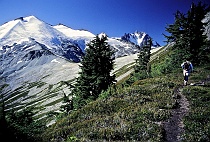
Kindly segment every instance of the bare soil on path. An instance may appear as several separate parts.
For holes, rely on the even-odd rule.
[[[165,141],[170,142],[179,142],[181,141],[181,137],[180,137],[183,132],[184,134],[184,129],[183,118],[189,111],[189,103],[186,97],[180,92],[182,92],[182,88],[180,85],[180,87],[175,89],[174,92],[176,96],[177,100],[177,106],[176,108],[172,110],[172,115],[170,119],[166,122],[164,122],[165,137]]]
[[[176,108],[172,110],[172,115],[168,121],[167,122],[163,122],[164,130],[165,133],[164,140],[168,142],[181,142],[181,136],[184,132],[184,128],[183,119],[188,113],[190,108],[190,106],[189,102],[186,97],[182,94],[183,86],[180,85],[179,87],[175,88],[174,93],[174,95],[177,101],[177,106]],[[189,85],[194,86],[204,86],[206,83],[210,83],[210,75],[208,75],[206,79],[202,80],[198,83],[192,83]]]

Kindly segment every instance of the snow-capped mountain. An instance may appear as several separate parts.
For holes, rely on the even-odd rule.
[[[4,46],[3,49],[3,55],[1,50],[0,54],[1,52],[0,61],[0,79],[3,79],[6,84],[9,84],[9,89],[14,90],[25,83],[26,82],[30,83],[40,81],[44,76],[47,80],[48,77],[45,77],[46,76],[50,75],[55,74],[54,70],[59,70],[55,67],[59,67],[59,69],[64,69],[64,63],[69,63],[68,61],[56,55],[49,50],[48,51],[46,46],[37,42],[33,40],[29,40],[29,41],[22,42],[21,44],[17,44],[10,46]],[[57,83],[57,81],[51,81],[50,84]],[[61,78],[59,79],[66,80],[65,78]]]
[[[62,33],[66,36],[74,40],[84,52],[86,45],[86,44],[90,42],[95,36],[94,34],[88,31],[84,30],[75,30],[68,27],[62,24],[58,24],[60,25],[52,26],[56,29]]]
[[[92,40],[94,39],[95,35],[88,31],[84,30],[74,30],[64,25],[60,24],[55,26],[54,27],[54,28],[61,32],[68,37],[75,40],[75,41],[80,47],[84,52],[85,50],[87,42],[88,43]],[[108,37],[108,41],[107,41],[115,52],[115,58],[132,54],[139,52],[140,48],[141,47],[137,46],[139,44],[134,44],[133,42],[129,41],[123,40],[120,38],[118,38]],[[140,40],[139,43],[140,45]]]
[[[47,50],[49,50],[59,56],[61,56],[69,60],[79,62],[81,58],[83,55],[82,51],[76,43],[71,39],[70,39],[63,34],[59,31],[54,28],[50,25],[44,22],[33,16],[29,16],[24,18],[22,17],[6,23],[4,25],[0,26],[0,49],[2,52],[4,46],[11,46],[15,44],[20,44],[23,42],[30,41],[28,40],[32,39],[41,44],[45,45]]]
[[[84,54],[77,43],[77,42],[63,34],[52,26],[44,22],[33,16],[23,18],[23,17],[8,22],[0,26],[0,91],[1,99],[4,98],[6,110],[26,107],[35,106],[44,107],[44,109],[37,111],[41,113],[52,110],[58,110],[61,102],[60,102],[54,106],[45,106],[49,103],[62,98],[64,94],[69,94],[71,88],[66,81],[74,79],[77,75],[79,68],[78,64],[72,62],[79,62],[81,58]]]
[[[56,55],[52,52],[43,44],[39,43],[33,39],[29,39],[29,41],[25,41],[18,44],[3,46],[0,52],[0,91],[1,99],[4,98],[6,110],[15,109],[20,109],[28,107],[38,107],[36,111],[38,111],[37,116],[47,112],[58,110],[62,102],[60,101],[54,105],[47,105],[57,100],[61,100],[64,94],[69,94],[71,89],[69,84],[68,86],[68,81],[73,79],[77,76],[79,68],[77,63],[70,62],[64,58]]]
[[[151,39],[151,38],[148,34],[144,32],[139,32],[137,31],[133,33],[125,33],[125,35],[121,37],[122,40],[128,42],[132,43],[141,47],[143,46],[145,42],[149,39]],[[156,42],[153,41],[152,44],[152,48],[160,47],[160,45]]]

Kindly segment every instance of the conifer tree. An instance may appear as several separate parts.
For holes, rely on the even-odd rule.
[[[189,49],[192,56],[191,58],[192,62],[199,64],[202,60],[205,60],[205,56],[207,52],[204,51],[204,47],[207,43],[206,42],[207,36],[203,34],[205,30],[204,25],[208,24],[201,21],[205,18],[205,16],[210,9],[209,9],[210,7],[206,8],[206,5],[204,5],[200,2],[196,5],[193,3],[192,2],[191,9],[188,11],[187,16],[187,23],[186,27],[189,39],[188,42]]]
[[[73,108],[73,104],[71,99],[69,99],[69,97],[64,94],[63,101],[64,104],[60,106],[60,110],[66,114],[68,114]]]
[[[3,97],[3,95],[1,95],[0,110],[0,127],[1,125],[0,130],[0,137],[6,139],[6,135],[7,131],[6,133],[7,128],[6,130],[7,126],[6,117],[5,107],[5,103]]]
[[[114,82],[115,78],[115,76],[110,75],[110,74],[113,69],[114,60],[113,55],[114,52],[111,50],[110,45],[106,42],[107,40],[107,36],[105,35],[97,35],[94,40],[91,41],[87,46],[85,55],[81,62],[80,70],[79,76],[76,83],[75,88],[72,92],[76,97],[74,98],[73,103],[76,108],[80,107],[86,104],[88,101],[95,100],[103,90],[105,90]]]
[[[138,59],[136,60],[135,71],[136,73],[140,71],[140,70],[144,70],[145,71],[150,70],[148,69],[148,65],[150,58],[150,52],[152,44],[152,40],[151,38],[145,41],[143,46],[138,55]]]
[[[173,47],[174,51],[174,54],[172,54],[172,60],[177,63],[183,61],[183,59],[188,59],[194,63],[194,64],[198,64],[203,60],[204,60],[206,54],[205,53],[203,49],[206,44],[206,36],[202,33],[204,33],[204,25],[208,24],[207,23],[203,23],[202,20],[210,9],[206,5],[199,2],[196,6],[196,4],[192,3],[190,10],[185,14],[184,14],[179,11],[178,10],[175,14],[175,20],[174,24],[171,24],[166,27],[166,31],[170,33],[169,37],[165,35],[166,39],[167,37],[167,42],[170,43],[174,42],[175,43]]]

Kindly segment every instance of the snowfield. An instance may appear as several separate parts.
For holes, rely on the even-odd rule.
[[[62,33],[54,29],[49,25],[43,22],[37,18],[33,16],[28,16],[30,17],[20,18],[6,23],[0,27],[0,40],[1,38],[0,44],[1,46],[6,45],[12,45],[15,43],[19,43],[23,41],[28,41],[28,39],[29,37],[35,39],[39,42],[45,45],[49,48],[56,48],[55,44],[56,45],[59,44],[60,40],[59,38],[67,38]],[[55,37],[58,37],[56,40]]]

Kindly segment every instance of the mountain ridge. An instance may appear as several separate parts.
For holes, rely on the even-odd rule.
[[[76,62],[80,61],[82,53],[82,52],[76,43],[75,43],[70,39],[64,35],[59,31],[55,29],[48,24],[40,20],[34,16],[29,16],[24,18],[22,17],[8,22],[0,27],[0,50],[2,50],[2,47],[6,45],[11,46],[15,44],[20,44],[23,42],[28,41],[32,39],[46,46],[52,52],[60,56],[62,56],[69,60],[75,61]],[[70,57],[70,52],[76,52],[77,54],[77,58],[73,57]]]
[[[61,23],[58,25],[53,26],[45,22],[34,16],[29,16],[27,17],[21,17],[17,18],[14,20],[7,22],[1,26],[0,27],[0,46],[6,45],[10,45],[16,43],[21,43],[22,41],[26,41],[29,39],[27,38],[32,38],[52,49],[55,50],[62,44],[62,40],[65,39],[69,40],[71,43],[80,48],[84,51],[86,47],[86,44],[95,37],[95,35],[87,30],[75,30]],[[116,39],[116,42],[112,41],[116,38],[108,37],[112,40],[110,43],[114,51],[118,52],[120,53],[116,53],[116,57],[128,55],[134,53],[128,50],[126,47],[123,51],[122,49],[122,45],[125,46],[125,44],[120,44]],[[127,41],[126,46],[132,48],[130,49],[131,51],[133,47],[132,42],[128,42]],[[120,41],[123,42],[123,40]],[[133,49],[136,50],[136,48]]]
[[[121,37],[121,40],[128,42],[130,42],[141,47],[146,43],[148,39],[152,39],[151,38],[147,33],[143,32],[136,31],[133,33],[125,33],[124,36]],[[152,41],[152,48],[160,47],[160,45],[155,41],[156,42]]]

